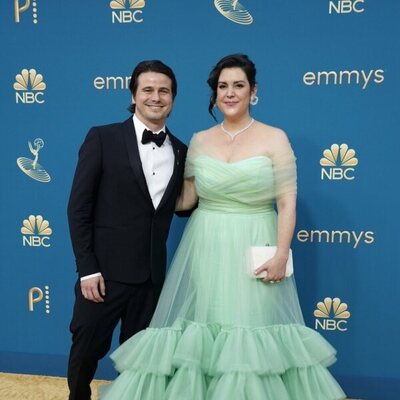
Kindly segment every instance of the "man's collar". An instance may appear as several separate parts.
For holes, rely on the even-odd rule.
[[[148,126],[146,126],[134,113],[133,117],[133,121],[135,129],[137,133],[137,134],[141,135],[145,129],[152,131],[151,130]],[[152,132],[156,134],[162,131],[166,132],[166,128],[165,124],[162,128],[156,131],[154,131]]]

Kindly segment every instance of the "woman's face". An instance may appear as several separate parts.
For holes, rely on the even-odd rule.
[[[249,82],[245,73],[241,68],[237,67],[231,68],[224,68],[221,72],[218,80],[217,89],[216,103],[220,111],[224,116],[226,118],[239,118],[248,114],[249,107],[251,96],[256,94],[256,88],[251,89]]]

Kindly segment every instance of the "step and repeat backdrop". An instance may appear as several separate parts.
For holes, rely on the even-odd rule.
[[[206,82],[210,70],[221,57],[236,52],[247,53],[257,66],[260,102],[251,109],[255,118],[283,129],[287,132],[297,156],[299,178],[298,220],[293,242],[297,284],[306,322],[330,341],[338,350],[338,361],[331,369],[350,397],[369,399],[397,399],[400,392],[400,347],[397,343],[400,332],[400,319],[394,307],[399,297],[400,270],[397,251],[399,247],[399,137],[400,5],[397,0],[240,0],[162,1],[140,0],[2,0],[0,7],[0,28],[1,158],[1,251],[0,284],[1,302],[0,371],[65,376],[70,341],[69,326],[73,302],[73,287],[76,277],[66,218],[66,207],[79,147],[90,127],[123,120],[129,117],[129,80],[133,67],[142,59],[161,59],[172,67],[178,78],[178,95],[168,125],[187,144],[194,132],[211,126],[213,122],[207,111],[209,92]],[[175,219],[169,241],[169,258],[173,255],[186,220]],[[104,359],[96,377],[109,379],[115,376],[110,360]]]

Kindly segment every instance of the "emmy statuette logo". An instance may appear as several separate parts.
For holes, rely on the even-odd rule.
[[[350,149],[347,144],[332,144],[330,148],[323,151],[323,158],[320,159],[321,171],[321,180],[327,179],[330,180],[354,180],[354,167],[358,165],[358,160],[355,156],[356,153],[354,149]]]
[[[50,237],[52,234],[52,230],[49,226],[49,222],[40,215],[35,216],[31,214],[28,218],[23,221],[23,226],[21,227],[22,239],[23,246],[36,247],[50,247]]]
[[[44,146],[44,141],[40,138],[36,138],[32,145],[29,140],[28,144],[30,151],[34,157],[34,160],[24,157],[19,157],[17,160],[17,164],[20,169],[27,175],[33,179],[40,182],[46,183],[50,182],[51,178],[44,168],[38,163],[39,152]]]
[[[44,94],[43,92],[46,88],[46,85],[43,80],[43,76],[37,73],[36,69],[23,69],[20,74],[17,74],[15,78],[16,81],[13,86],[16,93],[16,103],[32,104],[35,103],[41,104],[45,102],[43,98]]]
[[[329,14],[333,14],[334,12],[337,14],[362,13],[366,10],[363,8],[365,1],[363,0],[338,0],[332,1],[333,0],[329,1]]]
[[[226,18],[238,24],[245,25],[249,25],[253,23],[253,18],[249,11],[241,4],[240,4],[238,0],[214,0],[214,4],[217,10]]]
[[[348,310],[348,306],[346,303],[342,302],[340,298],[334,298],[326,297],[323,302],[318,302],[317,308],[314,312],[314,316],[316,317],[315,324],[315,328],[316,330],[320,329],[330,331],[338,330],[342,332],[347,331],[347,321],[350,317],[350,313]]]
[[[46,285],[45,287],[44,285],[44,290],[38,287],[33,287],[29,289],[28,294],[28,308],[30,312],[34,312],[37,304],[42,302],[44,298],[45,308],[45,312],[46,314],[50,314],[50,290],[48,285]]]
[[[112,10],[112,23],[142,23],[143,21],[142,15],[143,13],[142,9],[145,7],[145,0],[112,0],[109,5]]]
[[[14,0],[14,9],[15,21],[16,23],[20,23],[20,15],[26,11],[30,8],[31,2],[30,0]],[[32,19],[34,24],[38,24],[37,4],[37,0],[33,0],[32,3]]]

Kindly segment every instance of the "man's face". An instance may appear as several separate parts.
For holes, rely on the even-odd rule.
[[[168,76],[161,73],[153,72],[146,72],[139,75],[137,89],[133,97],[136,105],[135,114],[145,125],[154,130],[161,129],[172,109],[173,104],[172,87],[172,81]]]

